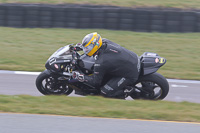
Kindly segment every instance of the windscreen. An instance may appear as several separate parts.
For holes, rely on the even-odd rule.
[[[53,53],[49,59],[51,59],[53,57],[64,59],[71,59],[72,55],[71,54],[69,45],[68,45],[64,47],[62,47],[55,52],[54,51],[54,55]]]

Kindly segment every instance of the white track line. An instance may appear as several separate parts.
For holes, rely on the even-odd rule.
[[[12,74],[27,75],[38,75],[42,72],[35,72],[21,71],[12,71],[4,70],[0,70],[0,74]],[[167,78],[168,82],[173,83],[189,83],[196,84],[200,84],[200,81],[196,80],[186,80],[172,79],[168,79]]]
[[[26,75],[38,75],[42,72],[35,72],[21,71],[12,71],[4,70],[0,70],[0,74],[13,74]]]
[[[173,83],[187,83],[196,84],[200,84],[200,81],[196,80],[187,80],[173,79],[168,79],[167,78],[168,82]]]
[[[14,74],[29,75],[38,75],[42,72],[33,72],[21,71],[15,71]]]

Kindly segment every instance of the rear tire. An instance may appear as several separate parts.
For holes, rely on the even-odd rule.
[[[138,89],[138,94],[136,94],[136,92],[130,95],[133,99],[141,99],[156,100],[160,100],[164,99],[167,95],[169,91],[169,86],[168,82],[165,77],[158,73],[152,73],[154,74],[147,75],[140,78],[138,80],[133,86]],[[160,90],[157,92],[155,92],[156,87],[157,88]],[[137,86],[140,85],[139,87]],[[140,91],[142,92],[139,92]],[[149,93],[146,93],[147,92]]]
[[[58,78],[51,75],[46,72],[48,70],[44,71],[37,77],[36,82],[36,86],[39,91],[43,94],[46,95],[67,95],[72,94],[70,93],[74,90],[67,84],[67,81],[62,81],[62,82],[58,80],[57,82],[54,81]]]

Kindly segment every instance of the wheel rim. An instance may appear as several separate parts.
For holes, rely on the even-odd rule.
[[[143,81],[138,83],[135,85],[135,87],[137,92],[140,93],[140,97],[144,99],[155,99],[153,100],[159,99],[160,96],[161,98],[162,93],[162,89],[160,85],[154,82],[147,81]]]
[[[50,76],[52,77],[48,77],[46,78],[42,81],[41,85],[44,91],[48,93],[49,94],[61,94],[59,95],[67,93],[69,90],[69,86],[63,81],[59,81],[54,77]]]

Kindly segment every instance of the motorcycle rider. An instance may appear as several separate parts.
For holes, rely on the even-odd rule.
[[[75,71],[73,74],[73,79],[77,79],[81,82],[85,82],[95,87],[96,88],[100,88],[101,92],[101,93],[104,97],[115,98],[125,98],[125,96],[124,87],[137,81],[139,75],[140,67],[140,62],[138,57],[134,52],[130,51],[111,41],[107,39],[102,39],[100,35],[98,33],[94,32],[87,35],[83,38],[82,43],[82,48],[85,54],[89,56],[94,56],[95,60],[94,69],[94,74],[90,76],[88,75],[84,75],[83,73]],[[108,82],[103,85],[102,86],[102,82],[103,78],[109,78]]]

